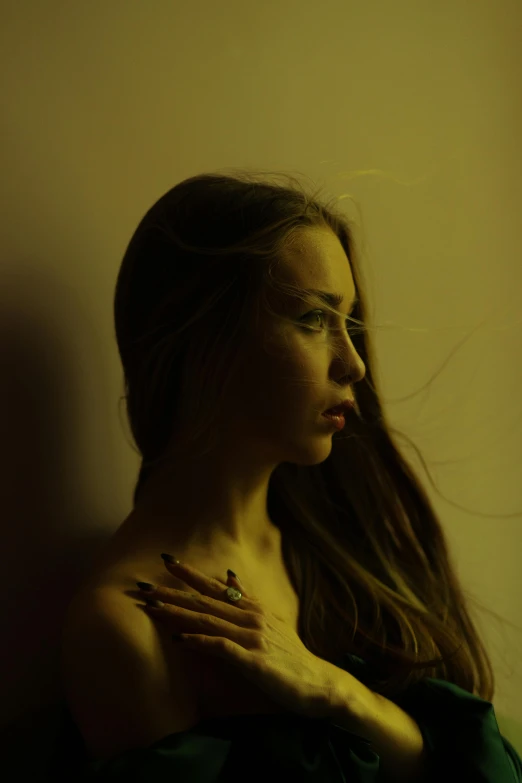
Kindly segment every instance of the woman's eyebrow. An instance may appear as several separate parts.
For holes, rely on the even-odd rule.
[[[344,300],[344,296],[339,293],[331,293],[316,289],[304,289],[305,294],[312,294],[317,296],[323,300],[326,303],[335,308],[337,308],[342,304]],[[358,301],[357,295],[354,296],[350,310],[350,312]]]

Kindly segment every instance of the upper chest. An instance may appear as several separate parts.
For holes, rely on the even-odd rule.
[[[190,565],[205,575],[223,582],[223,601],[227,600],[225,596],[228,568],[232,568],[239,578],[244,589],[245,595],[258,599],[265,610],[278,616],[298,634],[300,602],[281,554],[277,554],[255,562],[240,553],[228,558],[198,551],[185,550],[178,546],[170,553],[181,561]],[[82,586],[81,591],[102,590],[108,589],[125,592],[136,591],[136,581],[142,581],[191,592],[195,589],[171,574],[166,568],[160,556],[161,552],[170,551],[172,546],[158,542],[153,545],[142,541],[126,542],[122,546],[110,539],[101,552]]]
[[[243,566],[241,575],[237,572],[247,595],[258,599],[267,613],[277,615],[298,634],[300,602],[284,564],[267,565],[263,572],[250,577],[248,569]]]

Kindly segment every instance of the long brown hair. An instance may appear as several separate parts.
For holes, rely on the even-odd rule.
[[[350,419],[349,434],[336,433],[329,458],[314,467],[280,464],[271,476],[268,498],[269,514],[282,530],[285,562],[301,602],[300,635],[307,648],[332,663],[348,652],[365,660],[372,668],[372,689],[390,698],[426,676],[447,680],[491,702],[495,688],[492,664],[467,608],[467,600],[456,573],[440,521],[413,470],[399,450],[393,438],[405,436],[388,425],[376,386],[367,297],[352,229],[333,199],[327,203],[289,174],[282,185],[275,176],[234,169],[234,174],[214,173],[188,178],[165,193],[146,213],[129,242],[118,276],[114,305],[116,337],[124,372],[127,419],[143,462],[134,493],[134,504],[145,481],[166,456],[181,410],[201,425],[191,446],[211,450],[213,418],[243,351],[250,326],[263,310],[282,320],[289,320],[271,307],[267,293],[270,288],[302,296],[299,288],[281,284],[272,273],[305,228],[327,228],[335,233],[345,250],[356,286],[357,301],[352,318],[352,341],[367,370],[355,389],[357,410]]]

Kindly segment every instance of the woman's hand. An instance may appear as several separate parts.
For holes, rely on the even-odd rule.
[[[297,634],[278,616],[265,610],[255,597],[246,595],[239,581],[231,576],[225,583],[209,577],[187,564],[170,564],[165,561],[165,566],[170,573],[197,591],[196,593],[160,586],[142,594],[163,602],[162,608],[144,607],[159,622],[167,624],[174,634],[181,634],[183,644],[202,653],[222,658],[237,668],[243,675],[284,708],[309,717],[328,717],[330,711],[338,676],[341,672],[346,678],[346,673],[328,662],[314,655],[305,647]],[[237,603],[230,603],[226,597],[227,586],[237,589],[243,594]]]

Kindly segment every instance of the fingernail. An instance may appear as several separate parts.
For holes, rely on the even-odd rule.
[[[154,599],[145,599],[146,604],[152,608],[163,608],[165,604],[161,601]]]
[[[136,582],[137,586],[142,590],[147,592],[151,592],[155,590],[155,589],[154,585],[149,583],[143,582]]]
[[[231,576],[239,581],[240,581],[236,574],[230,569],[227,569],[227,572],[228,576]]]
[[[179,564],[179,561],[169,554],[164,553],[160,555],[162,559],[170,564]]]

